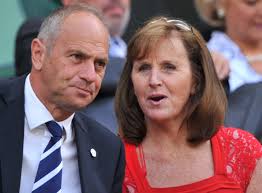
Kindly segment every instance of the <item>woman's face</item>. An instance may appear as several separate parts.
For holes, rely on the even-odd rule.
[[[131,77],[133,83],[135,95],[136,95],[138,102],[144,114],[146,122],[151,121],[163,122],[169,120],[184,119],[184,111],[190,95],[194,91],[190,61],[189,61],[186,50],[180,38],[176,35],[173,35],[169,38],[160,40],[154,50],[149,53],[148,57],[141,60],[134,61]]]
[[[252,41],[262,41],[262,0],[220,0],[225,11],[225,24],[226,30],[228,34],[233,40],[237,42]]]

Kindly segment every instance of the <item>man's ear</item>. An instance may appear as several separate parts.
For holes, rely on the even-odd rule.
[[[45,52],[47,52],[46,47],[42,41],[37,38],[33,39],[33,40],[31,44],[31,50],[32,64],[32,68],[34,68],[36,70],[41,70],[42,68],[43,63],[47,53]]]

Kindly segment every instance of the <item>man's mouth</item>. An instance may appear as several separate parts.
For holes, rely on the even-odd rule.
[[[108,12],[106,13],[112,17],[122,17],[122,16],[124,13],[124,9],[122,7],[118,6],[110,6],[112,7],[107,7],[105,10],[105,12]]]

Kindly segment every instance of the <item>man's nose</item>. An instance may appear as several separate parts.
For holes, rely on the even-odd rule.
[[[84,79],[89,82],[93,82],[95,81],[97,77],[97,73],[95,67],[94,61],[87,61],[83,66],[82,70],[81,68],[80,76],[83,80]]]

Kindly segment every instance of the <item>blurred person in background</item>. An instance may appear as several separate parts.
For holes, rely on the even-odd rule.
[[[126,43],[122,40],[121,36],[122,36],[126,28],[129,21],[130,15],[130,0],[60,0],[64,7],[65,6],[73,4],[79,2],[83,3],[87,3],[95,7],[100,10],[103,14],[105,18],[106,23],[107,23],[111,38],[110,41],[110,45],[109,56],[121,58],[125,58],[126,56]]]
[[[150,20],[139,30],[135,33],[128,45],[127,60],[120,79],[116,95],[116,109],[121,135],[125,144],[126,156],[126,169],[123,189],[123,193],[138,193],[153,192],[162,193],[181,192],[196,193],[203,192],[260,193],[262,186],[262,145],[249,133],[239,129],[223,127],[223,123],[226,106],[226,97],[222,86],[217,76],[211,56],[202,37],[197,30],[183,21],[161,17]]]
[[[110,34],[109,63],[107,67],[100,91],[94,102],[85,109],[83,111],[96,120],[111,130],[112,132],[117,133],[117,123],[115,115],[113,102],[118,80],[124,64],[126,53],[126,44],[121,37],[125,30],[128,24],[130,16],[130,0],[60,0],[61,5],[66,6],[80,2],[81,3],[87,3],[99,9],[104,15]],[[18,76],[30,72],[31,66],[31,40],[37,36],[42,20],[34,18],[25,22],[20,28],[17,34],[16,41],[15,61],[16,69],[16,75]]]
[[[262,139],[262,127],[261,100],[260,98],[262,90],[261,84],[262,78],[262,0],[195,0],[195,4],[198,11],[202,18],[210,25],[224,27],[224,32],[220,31],[214,31],[211,38],[207,44],[213,55],[214,62],[218,75],[225,85],[230,87],[225,89],[228,93],[228,110],[225,119],[225,125],[241,128],[253,133],[258,139]]]
[[[212,34],[208,44],[209,49],[213,52],[217,72],[220,79],[228,79],[230,93],[242,85],[249,83],[254,83],[262,81],[262,0],[195,0],[196,7],[201,17],[210,25],[224,27],[224,32],[220,31],[214,31]]]

